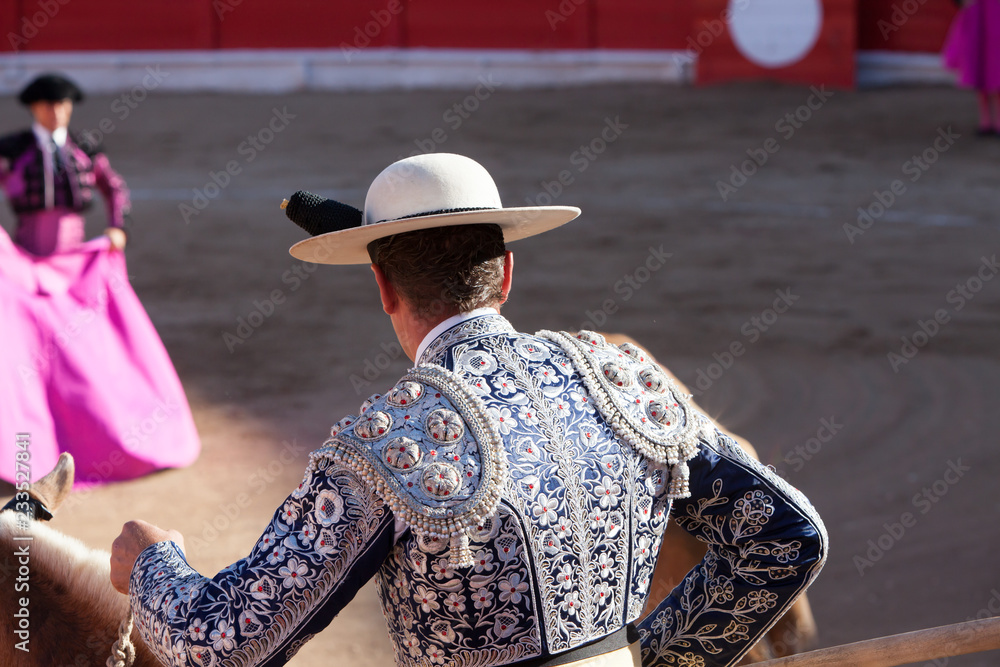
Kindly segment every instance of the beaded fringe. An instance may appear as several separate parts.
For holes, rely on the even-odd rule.
[[[661,373],[666,389],[676,400],[685,417],[685,427],[668,430],[661,426],[654,427],[638,423],[616,400],[618,389],[605,381],[604,375],[599,369],[599,363],[585,348],[600,345],[618,349],[605,342],[603,338],[594,332],[582,331],[576,336],[563,332],[540,331],[537,335],[557,344],[566,352],[594,400],[597,408],[611,426],[618,437],[655,462],[669,467],[670,475],[667,496],[671,501],[690,497],[688,461],[698,454],[698,436],[706,421],[689,404],[690,395],[682,393],[674,382],[661,369],[650,362],[646,367],[654,367]]]
[[[311,455],[310,470],[315,469],[320,459],[331,459],[349,468],[377,493],[397,517],[419,535],[435,539],[449,539],[449,564],[453,567],[471,567],[474,563],[469,534],[486,519],[494,515],[499,505],[501,488],[506,484],[507,470],[500,434],[488,416],[484,403],[468,389],[455,374],[439,366],[424,365],[411,370],[400,382],[415,382],[434,387],[447,397],[467,424],[480,452],[481,474],[479,485],[468,500],[447,505],[429,506],[405,491],[399,480],[381,465],[381,461],[366,444],[354,443],[344,429]]]

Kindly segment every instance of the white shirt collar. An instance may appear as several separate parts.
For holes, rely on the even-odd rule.
[[[47,147],[50,140],[54,141],[59,148],[65,147],[68,133],[66,127],[61,127],[50,133],[48,130],[37,123],[33,123],[32,129],[39,143]]]
[[[427,346],[443,333],[447,330],[464,322],[484,315],[499,314],[498,309],[491,307],[483,307],[464,313],[457,314],[446,319],[433,328],[423,339],[417,349],[415,357],[416,361],[415,363],[419,363],[423,353]]]

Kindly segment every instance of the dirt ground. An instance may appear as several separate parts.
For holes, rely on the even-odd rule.
[[[330,426],[370,394],[388,388],[405,369],[367,267],[312,267],[293,260],[286,248],[305,236],[277,209],[281,198],[303,188],[361,206],[372,177],[399,156],[430,149],[471,155],[491,170],[508,205],[554,202],[581,206],[584,216],[560,230],[515,245],[515,288],[505,313],[519,330],[595,328],[632,334],[688,384],[711,414],[755,444],[763,457],[813,500],[831,533],[831,558],[810,594],[825,646],[1000,613],[1000,503],[997,437],[1000,427],[1000,282],[997,268],[1000,139],[975,138],[975,100],[966,92],[940,88],[902,88],[818,95],[805,88],[755,84],[707,89],[635,85],[517,92],[498,82],[475,98],[475,90],[262,96],[153,94],[132,109],[110,96],[91,98],[76,110],[75,130],[115,125],[103,143],[135,194],[129,272],[184,381],[203,441],[203,456],[191,467],[75,495],[53,526],[106,549],[126,519],[137,517],[184,532],[191,564],[208,575],[246,554],[280,501],[298,482],[309,450],[321,444]],[[393,662],[373,590],[370,586],[292,664],[374,666]],[[19,128],[26,118],[13,100],[0,102],[3,131]],[[948,665],[995,665],[994,653],[949,660]],[[859,206],[873,215],[858,226]],[[671,253],[664,262],[646,261],[656,253]]]

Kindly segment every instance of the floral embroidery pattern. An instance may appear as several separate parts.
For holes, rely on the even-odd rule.
[[[454,360],[455,368],[485,405],[487,414],[504,438],[509,477],[498,514],[470,540],[473,568],[454,568],[440,554],[447,550],[447,540],[424,539],[400,541],[379,577],[380,598],[395,644],[398,665],[432,664],[439,656],[448,664],[502,664],[541,655],[544,644],[553,654],[604,636],[636,617],[643,608],[669,506],[664,494],[666,471],[619,443],[582,384],[573,362],[554,344],[534,337],[488,330],[480,323],[477,338],[467,338],[435,356],[434,361]]]
[[[672,385],[638,348],[601,346],[600,359],[586,359],[587,351],[574,343],[573,353],[549,340],[516,333],[502,317],[485,315],[459,324],[433,341],[420,361],[440,363],[441,369],[420,366],[382,397],[369,398],[358,417],[347,416],[334,427],[326,447],[316,451],[302,481],[281,506],[249,556],[209,579],[192,570],[172,542],[154,545],[141,554],[131,577],[132,601],[140,634],[161,661],[171,666],[281,665],[328,622],[366,581],[374,576],[399,666],[493,667],[562,651],[605,636],[637,618],[645,603],[673,495],[678,523],[711,546],[707,558],[640,626],[644,664],[696,667],[734,663],[816,575],[825,557],[825,529],[804,497],[744,454],[677,396]],[[410,483],[436,517],[455,522],[454,529],[427,528],[403,516],[401,501]],[[597,380],[619,401],[613,412],[587,388],[585,374],[610,364]],[[643,418],[677,429],[650,447],[639,429]],[[461,385],[445,397],[431,379],[443,377]],[[626,388],[650,399],[634,408],[622,399]],[[636,423],[633,436],[621,438],[620,419]],[[411,527],[393,542],[398,519]],[[456,515],[462,507],[479,509],[478,514]],[[483,450],[483,443],[492,439],[497,449]],[[691,431],[692,442],[676,436]]]
[[[418,362],[424,364],[436,364],[448,367],[445,358],[452,346],[459,342],[480,336],[501,333],[514,333],[514,329],[506,319],[498,316],[483,316],[467,320],[441,334],[425,348]]]
[[[577,368],[561,349],[549,341],[521,335],[488,337],[456,345],[452,352],[457,364],[470,363],[469,382],[476,385],[475,368],[485,365],[503,380],[503,391],[484,391],[481,396],[494,420],[505,418],[502,430],[513,446],[508,449],[509,486],[508,494],[524,521],[525,538],[535,556],[535,575],[541,599],[546,601],[542,616],[549,651],[560,652],[615,631],[638,614],[643,607],[667,515],[665,498],[656,503],[655,494],[662,490],[663,471],[619,443],[581,383]],[[630,564],[630,541],[641,535],[645,538],[638,550],[643,561]],[[488,354],[493,361],[482,362]]]
[[[328,459],[351,469],[360,477],[373,484],[395,516],[419,535],[450,540],[449,560],[454,567],[472,565],[472,554],[469,547],[469,530],[495,512],[507,474],[500,429],[477,394],[467,386],[459,375],[439,366],[424,365],[410,370],[385,398],[373,397],[354,429],[354,436],[343,430],[312,455],[313,461]],[[375,433],[369,422],[386,425]],[[425,396],[402,404],[404,396]],[[473,364],[485,363],[483,355],[476,355]]]
[[[452,568],[446,558],[437,557],[445,548],[445,540],[402,540],[396,547],[378,575],[378,592],[394,646],[398,666],[414,666],[428,664],[503,664],[541,655],[541,630],[534,621],[538,602],[531,593],[533,586],[523,543],[522,529],[509,507],[502,503],[496,516],[476,534],[474,565],[468,568]],[[490,661],[475,662],[473,657],[486,651]]]
[[[368,486],[345,469],[322,466],[310,471],[304,489],[288,497],[249,556],[209,579],[192,570],[172,542],[162,542],[148,548],[140,556],[133,571],[130,587],[137,628],[153,653],[166,665],[176,666],[253,665],[280,659],[282,665],[318,628],[306,630],[307,623],[314,614],[313,607],[322,605],[342,588],[364,584],[346,577],[377,535],[392,533],[392,516]],[[338,609],[331,609],[321,626],[325,626]]]
[[[826,553],[826,532],[815,510],[800,494],[758,462],[748,458],[731,439],[717,431],[703,441],[703,453],[691,463],[691,486],[710,489],[711,493],[676,502],[675,521],[710,546],[704,561],[641,623],[643,665],[733,665],[806,588],[822,567]]]

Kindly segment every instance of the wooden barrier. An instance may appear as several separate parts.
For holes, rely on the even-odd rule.
[[[783,658],[756,663],[751,667],[840,667],[846,665],[853,667],[894,667],[923,661],[1000,649],[1000,617],[996,617],[889,636],[809,652]]]

